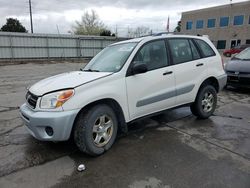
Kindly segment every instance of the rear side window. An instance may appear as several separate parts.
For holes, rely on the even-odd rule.
[[[170,49],[172,56],[174,65],[175,64],[179,64],[185,62],[190,61],[194,58],[192,58],[192,52],[189,43],[190,42],[186,39],[169,39],[169,43]]]
[[[192,40],[189,40],[191,49],[193,55],[193,59],[196,60],[196,59],[200,59],[201,57],[197,49]]]
[[[204,41],[203,40],[195,39],[195,40],[201,51],[204,57],[208,57],[216,55],[215,54],[215,53],[211,47]]]

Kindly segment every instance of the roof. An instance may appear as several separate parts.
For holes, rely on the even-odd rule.
[[[165,34],[167,35],[155,36],[148,36],[137,38],[132,39],[128,40],[126,40],[119,42],[111,44],[110,46],[120,44],[134,42],[138,43],[141,42],[145,42],[150,41],[156,39],[174,38],[198,38],[196,39],[205,38],[207,39],[208,38],[207,36],[203,36],[189,35],[181,35],[177,34],[179,35],[171,34]]]

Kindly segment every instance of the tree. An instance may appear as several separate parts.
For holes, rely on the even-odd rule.
[[[6,24],[1,27],[0,31],[9,32],[21,32],[25,33],[28,32],[25,27],[21,24],[19,20],[12,18],[7,18],[6,20]]]
[[[101,30],[100,36],[110,36],[115,37],[115,33],[111,33],[111,31],[106,29],[102,31]]]
[[[174,31],[175,32],[180,32],[181,30],[181,21],[178,21],[177,26]]]
[[[141,26],[136,27],[138,28],[133,29],[129,29],[128,32],[128,36],[129,38],[138,37],[144,36],[149,34],[150,33],[150,29],[149,27]]]
[[[74,34],[83,35],[100,35],[102,31],[106,30],[106,26],[103,23],[99,18],[99,17],[95,11],[93,10],[91,10],[90,14],[87,10],[83,15],[80,22],[76,21],[76,25],[74,27],[73,25],[73,30]]]
[[[109,30],[103,30],[102,32],[101,30],[100,36],[111,36],[111,31]]]

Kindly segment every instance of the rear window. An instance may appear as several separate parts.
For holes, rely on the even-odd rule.
[[[238,48],[243,49],[247,49],[245,48],[250,47],[250,45],[243,45]]]
[[[216,55],[215,54],[215,53],[211,47],[204,41],[203,40],[195,39],[195,40],[201,51],[204,57],[208,57]]]

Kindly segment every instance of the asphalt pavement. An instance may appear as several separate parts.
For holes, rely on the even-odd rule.
[[[225,187],[250,188],[250,91],[235,89],[223,90],[218,97],[218,106],[213,116],[206,120],[200,120],[193,116],[188,107],[171,110],[150,118],[144,119],[129,125],[129,133],[125,135],[120,135],[111,149],[103,155],[95,158],[80,153],[71,141],[56,143],[37,141],[27,133],[24,125],[19,116],[18,108],[25,100],[26,87],[43,78],[63,72],[79,69],[84,64],[64,62],[66,63],[23,64],[19,65],[0,66],[0,162],[0,187],[91,187],[138,187],[165,188],[206,187],[217,188]],[[87,169],[82,172],[77,172],[78,164],[84,164]]]

